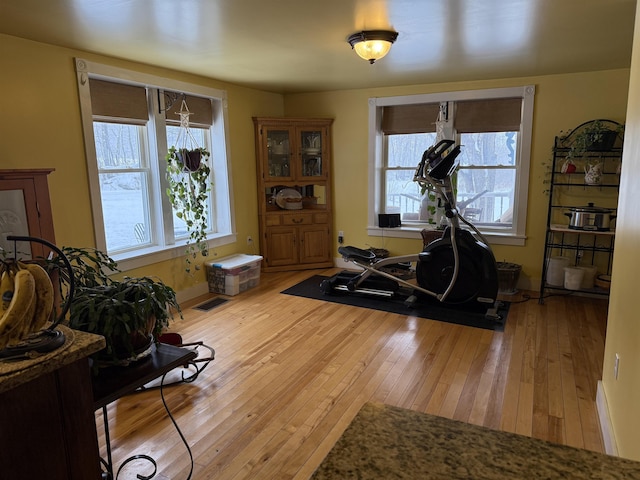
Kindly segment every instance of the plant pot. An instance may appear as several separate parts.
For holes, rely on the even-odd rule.
[[[593,133],[589,134],[588,144],[586,150],[589,151],[601,152],[602,151],[610,151],[613,147],[615,143],[618,133],[614,131],[601,131],[603,132]]]
[[[176,153],[178,160],[183,166],[185,170],[190,172],[197,171],[200,167],[202,154],[200,150],[195,150],[179,149]]]
[[[148,319],[147,326],[144,330],[132,331],[128,338],[114,337],[110,338],[110,342],[112,346],[112,353],[108,353],[106,349],[99,352],[95,355],[94,361],[94,365],[100,368],[115,366],[127,366],[145,358],[151,354],[151,348],[154,341],[153,332],[156,323],[156,319],[153,315]]]

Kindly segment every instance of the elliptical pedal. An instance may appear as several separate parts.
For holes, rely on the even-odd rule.
[[[486,311],[485,316],[486,319],[489,320],[502,324],[504,321],[504,319],[498,312],[499,307],[503,305],[501,301],[496,301],[493,306]]]
[[[417,295],[413,294],[411,295],[405,299],[404,304],[409,308],[414,308],[415,304],[417,303],[418,299]]]

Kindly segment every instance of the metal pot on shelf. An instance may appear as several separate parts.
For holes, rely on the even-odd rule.
[[[617,217],[613,213],[615,209],[599,207],[590,202],[586,207],[575,207],[569,208],[569,212],[563,214],[570,218],[569,229],[592,231],[609,231],[611,228],[611,222]]]

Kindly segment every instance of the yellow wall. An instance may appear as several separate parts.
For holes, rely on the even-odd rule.
[[[640,192],[637,187],[640,176],[640,8],[636,15],[635,33],[628,102],[620,195],[616,232],[615,249],[602,381],[619,455],[640,461],[640,316],[638,312],[638,273],[640,269]],[[616,352],[620,357],[617,381],[613,375]]]
[[[257,200],[252,116],[283,115],[283,99],[281,95],[244,88],[210,79],[100,56],[25,40],[0,34],[1,53],[0,58],[0,88],[4,92],[0,122],[0,168],[7,169],[52,167],[56,169],[49,177],[49,182],[57,245],[83,247],[95,245],[81,121],[73,57],[77,57],[114,66],[225,90],[228,95],[228,112],[232,181],[238,240],[237,245],[231,245],[212,250],[210,258],[238,252],[255,253],[247,250],[246,239],[248,234],[258,240]],[[177,290],[183,290],[206,281],[204,271],[198,272],[193,278],[186,275],[182,256],[176,259],[129,272],[130,275],[157,275]]]
[[[544,192],[545,166],[550,160],[554,138],[562,130],[568,130],[587,120],[598,118],[606,118],[623,122],[626,111],[629,69],[609,71],[498,80],[341,91],[320,93],[285,95],[285,111],[288,116],[324,116],[334,118],[333,133],[334,227],[345,232],[345,243],[363,247],[370,246],[387,248],[392,254],[416,253],[422,245],[419,240],[371,237],[367,233],[367,206],[368,170],[367,166],[368,110],[368,98],[475,89],[506,87],[532,84],[536,86],[532,151],[526,245],[522,247],[496,245],[492,246],[497,260],[517,263],[523,266],[520,284],[523,288],[539,289],[548,199]]]

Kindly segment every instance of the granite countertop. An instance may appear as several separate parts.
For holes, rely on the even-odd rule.
[[[84,358],[104,348],[106,340],[101,336],[71,329],[62,325],[55,328],[65,334],[65,343],[53,351],[32,358],[21,360],[0,361],[0,393],[7,391],[32,380],[44,374],[49,373],[61,367],[72,363],[79,359]]]
[[[377,479],[466,480],[494,480],[535,479],[559,480],[572,479],[629,480],[640,479],[640,463],[621,458],[552,443],[515,434],[490,429],[444,418],[381,404],[367,403],[362,408],[311,478],[315,480]]]

